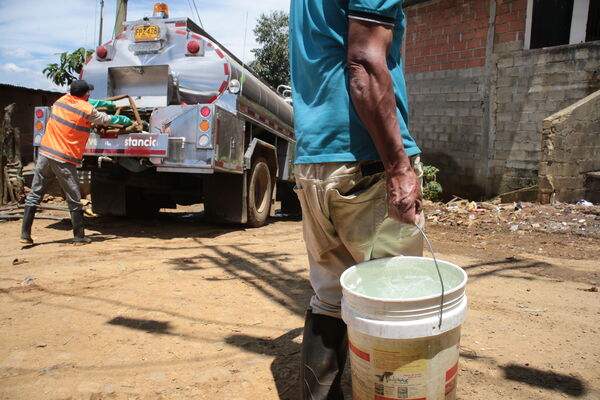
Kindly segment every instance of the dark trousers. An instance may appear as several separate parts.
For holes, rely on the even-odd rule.
[[[56,179],[65,194],[68,207],[71,212],[82,210],[81,197],[78,174],[76,166],[67,162],[62,162],[40,155],[37,161],[33,179],[30,191],[25,201],[25,205],[35,207],[39,206],[43,196],[52,182]]]

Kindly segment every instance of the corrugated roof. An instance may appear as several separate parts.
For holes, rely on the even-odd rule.
[[[51,90],[41,89],[37,89],[26,87],[20,86],[4,83],[0,83],[0,87],[5,86],[3,87],[8,87],[21,89],[38,92],[44,92],[49,93],[62,94],[66,93],[66,90],[63,92]]]

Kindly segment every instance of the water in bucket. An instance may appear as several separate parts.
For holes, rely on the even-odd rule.
[[[423,297],[440,296],[441,290],[441,283],[436,268],[427,259],[412,262],[408,265],[399,265],[400,259],[396,258],[384,258],[386,259],[373,260],[356,269],[354,273],[347,277],[345,282],[349,290],[361,295],[383,299],[413,299]],[[445,288],[454,288],[461,284],[463,276],[447,268],[441,268],[441,273]]]
[[[455,400],[459,353],[460,327],[466,316],[466,304],[465,287],[467,278],[465,273],[459,266],[443,261],[438,261],[444,284],[443,322],[439,326],[441,285],[433,259],[418,257],[395,257],[365,262],[349,269],[340,277],[343,290],[342,316],[348,327],[353,393],[353,400],[385,400],[408,399]]]

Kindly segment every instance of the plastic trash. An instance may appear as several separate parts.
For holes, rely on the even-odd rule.
[[[26,277],[21,283],[21,286],[29,286],[34,284],[34,280],[37,278],[33,277],[29,276],[30,277]]]
[[[581,200],[580,200],[575,204],[582,206],[588,207],[593,206],[593,203],[590,202],[583,199]]]

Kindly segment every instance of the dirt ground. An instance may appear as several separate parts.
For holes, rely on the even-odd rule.
[[[69,221],[35,220],[33,231],[37,244],[26,248],[17,243],[20,221],[0,222],[0,399],[297,399],[296,379],[304,312],[311,294],[300,221],[273,218],[263,228],[249,229],[208,223],[195,207],[167,210],[154,220],[131,220],[95,217],[86,218],[93,243],[87,246],[72,247]],[[458,264],[468,272],[469,315],[462,329],[458,398],[464,400],[537,399],[600,400],[600,207],[517,205],[484,204],[476,209],[465,202],[427,205],[427,230],[438,258]],[[45,212],[40,215],[68,216],[60,212]],[[350,379],[347,371],[344,382],[349,392]]]

